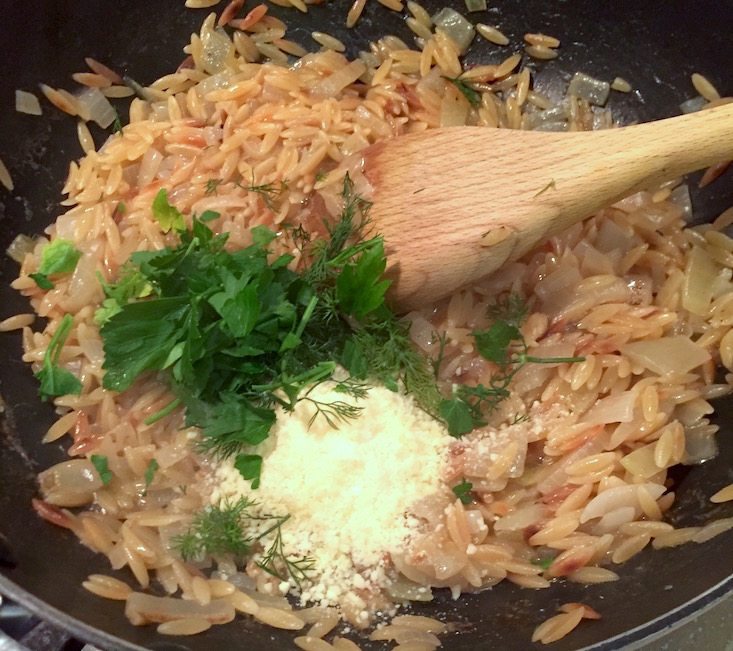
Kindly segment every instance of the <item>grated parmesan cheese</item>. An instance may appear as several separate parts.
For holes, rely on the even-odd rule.
[[[256,500],[263,513],[289,513],[292,517],[281,527],[284,552],[288,554],[315,558],[316,568],[300,594],[301,602],[317,602],[321,605],[348,604],[359,609],[365,608],[364,592],[387,586],[390,581],[384,555],[403,551],[411,536],[418,531],[419,521],[409,513],[410,507],[423,497],[446,489],[441,480],[447,461],[448,448],[453,440],[443,426],[418,408],[412,398],[381,387],[370,388],[366,399],[360,400],[335,391],[333,381],[315,387],[309,394],[312,399],[323,402],[346,401],[363,408],[358,418],[339,423],[339,429],[332,429],[322,415],[314,417],[315,407],[307,401],[300,401],[293,412],[279,411],[270,438],[255,450],[264,457],[259,489],[253,490],[233,466],[231,460],[222,462],[214,472],[216,484],[211,497],[213,503],[245,496]]]

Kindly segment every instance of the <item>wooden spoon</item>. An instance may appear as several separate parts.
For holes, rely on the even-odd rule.
[[[733,103],[682,116],[634,126],[591,132],[551,133],[472,127],[440,128],[375,144],[364,152],[364,174],[372,186],[374,230],[384,235],[388,260],[388,274],[394,281],[390,296],[403,309],[414,308],[441,297],[496,270],[507,261],[513,261],[550,236],[634,192],[733,157]]]

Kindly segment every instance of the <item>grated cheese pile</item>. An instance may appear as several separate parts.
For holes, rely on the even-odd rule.
[[[418,520],[409,514],[410,506],[422,498],[446,489],[441,480],[446,465],[448,448],[453,440],[443,426],[419,409],[412,398],[381,387],[370,387],[367,398],[360,400],[335,391],[333,381],[316,386],[309,396],[324,403],[345,401],[363,408],[358,418],[339,423],[339,429],[332,429],[321,414],[314,419],[315,407],[307,401],[300,401],[292,413],[280,411],[269,439],[255,451],[264,457],[260,487],[254,491],[229,461],[222,462],[214,474],[216,485],[211,498],[213,503],[245,496],[257,501],[262,513],[290,514],[291,518],[282,526],[284,552],[298,556],[309,556],[315,559],[316,568],[300,594],[301,603],[316,602],[322,605],[343,604],[362,611],[366,604],[359,594],[388,585],[389,581],[385,566],[385,554],[403,551],[408,541],[418,531]],[[296,585],[280,586],[295,591]]]

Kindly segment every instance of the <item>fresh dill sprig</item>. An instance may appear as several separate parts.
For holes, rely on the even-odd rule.
[[[382,384],[393,391],[398,391],[401,385],[416,401],[420,408],[429,414],[438,417],[438,411],[441,395],[435,380],[434,372],[427,357],[418,351],[410,339],[408,323],[398,319],[392,314],[384,315],[382,320],[356,332],[345,348],[343,361],[346,368],[355,378],[368,378]]]
[[[244,496],[235,502],[226,500],[217,506],[210,506],[197,514],[187,532],[173,539],[173,543],[185,561],[200,560],[209,555],[230,555],[237,559],[244,559],[249,555],[255,539],[244,534],[243,529],[249,516],[249,510],[257,504]]]
[[[282,179],[278,184],[270,183],[256,184],[253,176],[252,181],[249,185],[245,185],[240,182],[236,182],[236,185],[247,192],[253,192],[260,195],[268,209],[272,211],[276,210],[275,199],[288,189],[288,182]]]
[[[338,429],[339,423],[358,418],[363,410],[363,408],[352,404],[348,402],[339,400],[328,402],[318,400],[310,396],[310,389],[300,400],[310,403],[315,409],[314,413],[308,423],[308,428],[312,425],[318,417],[323,417],[328,424],[333,429]]]
[[[437,382],[442,364],[444,360],[445,352],[447,344],[447,333],[439,333],[435,332],[433,335],[438,342],[438,354],[432,359],[431,364],[434,376]]]
[[[299,588],[315,566],[315,560],[309,557],[299,558],[285,554],[282,537],[282,525],[289,520],[290,515],[259,515],[252,512],[258,503],[245,497],[240,497],[237,501],[225,500],[216,506],[210,506],[197,514],[187,532],[173,539],[173,547],[177,549],[183,559],[187,561],[200,561],[208,556],[225,555],[231,556],[236,562],[243,562],[253,554],[266,536],[274,532],[273,542],[263,551],[261,559],[256,564],[270,574],[284,580],[291,578]],[[244,533],[258,523],[260,532],[256,534]]]
[[[298,588],[302,589],[302,583],[309,578],[309,574],[315,569],[315,559],[308,556],[299,558],[287,555],[284,550],[282,535],[282,525],[289,519],[289,515],[278,519],[275,525],[260,536],[266,535],[274,530],[275,536],[273,541],[256,564],[267,573],[286,582],[290,577]]]
[[[223,182],[223,180],[219,178],[211,178],[206,181],[205,186],[205,195],[209,196],[217,193],[218,188]]]
[[[368,396],[369,386],[367,383],[359,381],[351,377],[341,381],[333,387],[334,391],[352,396],[353,397],[358,400],[363,400]]]

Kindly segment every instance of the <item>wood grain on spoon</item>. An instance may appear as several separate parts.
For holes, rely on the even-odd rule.
[[[733,103],[687,115],[635,126],[592,132],[550,133],[467,127],[436,129],[379,143],[364,152],[364,174],[373,187],[373,216],[376,231],[384,235],[389,263],[388,274],[395,281],[390,295],[401,309],[410,309],[439,298],[494,271],[504,263],[522,256],[543,240],[629,194],[733,157]]]

